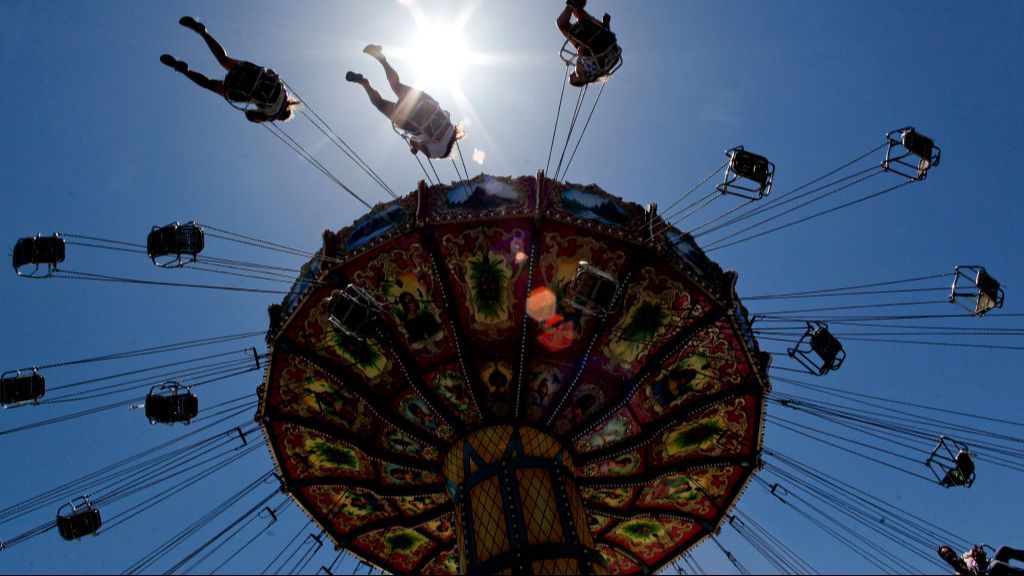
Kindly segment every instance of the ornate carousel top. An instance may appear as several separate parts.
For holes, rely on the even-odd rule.
[[[324,244],[280,307],[271,307],[270,353],[259,414],[285,489],[339,546],[386,571],[400,573],[458,573],[467,561],[498,571],[522,567],[496,561],[512,547],[567,540],[555,517],[567,510],[563,525],[578,527],[598,569],[616,573],[655,572],[717,530],[757,466],[762,437],[768,361],[753,338],[746,312],[734,294],[735,277],[708,259],[689,236],[664,223],[654,212],[590,187],[562,183],[539,177],[483,177],[449,186],[426,187],[373,210],[346,229],[324,233]],[[518,472],[519,496],[495,484],[493,503],[488,498],[482,471],[514,454],[550,463],[552,474]],[[573,493],[564,504],[544,501],[544,489],[565,474]],[[573,566],[533,564],[533,572],[573,570]]]

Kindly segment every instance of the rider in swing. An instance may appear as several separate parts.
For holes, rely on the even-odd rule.
[[[449,157],[456,141],[466,137],[460,124],[453,124],[448,113],[442,109],[436,100],[424,92],[401,83],[398,74],[387,61],[380,45],[369,45],[364,48],[363,52],[378,60],[383,67],[388,81],[397,98],[397,102],[385,100],[362,75],[351,71],[346,74],[346,80],[363,86],[372,104],[382,113],[389,118],[395,127],[409,135],[410,151],[414,154],[420,152],[429,158],[442,159]]]
[[[284,83],[273,70],[262,68],[250,62],[229,58],[221,44],[208,33],[204,24],[189,16],[179,19],[179,24],[194,31],[201,36],[214,56],[227,73],[225,80],[213,80],[200,73],[189,70],[188,64],[168,54],[160,55],[160,61],[188,78],[196,84],[227,99],[233,103],[250,104],[254,107],[245,110],[246,118],[252,122],[286,121],[292,118],[294,110],[300,103],[297,99],[290,98]]]
[[[618,49],[615,36],[610,30],[610,14],[604,13],[602,21],[598,20],[585,11],[586,0],[566,0],[566,6],[556,20],[556,24],[559,30],[576,50],[575,67],[569,79],[571,85],[578,87],[600,80],[610,75],[616,68],[620,59],[621,50]],[[588,45],[588,42],[600,43],[604,46]],[[595,55],[595,49],[601,53]],[[609,60],[602,61],[602,56]]]

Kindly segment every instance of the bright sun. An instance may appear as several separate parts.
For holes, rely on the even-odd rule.
[[[435,22],[425,18],[418,19],[416,36],[409,47],[408,58],[413,67],[413,71],[417,85],[441,87],[454,91],[460,90],[461,79],[471,60],[471,55],[463,36],[461,25]]]

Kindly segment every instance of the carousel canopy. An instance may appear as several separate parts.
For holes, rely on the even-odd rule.
[[[324,234],[324,247],[308,265],[279,310],[268,334],[271,356],[261,394],[260,418],[286,490],[339,546],[386,571],[401,573],[456,573],[460,569],[454,497],[458,479],[445,474],[445,457],[471,433],[491,426],[519,430],[519,442],[559,454],[575,479],[600,563],[615,574],[657,571],[717,529],[757,467],[762,436],[768,355],[758,351],[746,314],[734,293],[735,276],[709,260],[691,239],[647,210],[590,186],[559,183],[540,176],[513,178],[480,177],[451,186],[424,187],[392,203],[380,205],[348,228]],[[476,526],[477,538],[498,540],[499,527]],[[534,529],[535,518],[522,528],[529,540]]]

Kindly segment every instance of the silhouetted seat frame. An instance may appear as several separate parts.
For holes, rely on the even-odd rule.
[[[328,319],[333,326],[341,332],[360,341],[364,341],[376,323],[380,321],[381,313],[381,306],[369,293],[354,284],[348,284],[344,290],[334,292],[328,302]]]
[[[39,400],[45,393],[45,377],[33,368],[30,374],[22,374],[22,370],[9,371],[0,375],[0,406],[7,407],[29,403],[38,404]]]
[[[147,395],[145,403],[145,413],[151,424],[161,423],[170,425],[176,423],[189,424],[198,414],[199,409],[197,396],[192,393],[190,387],[184,386],[177,382],[170,381],[154,386]]]
[[[69,502],[60,508],[56,517],[56,522],[59,534],[64,539],[70,541],[79,539],[90,534],[95,535],[102,525],[102,521],[99,510],[95,508],[86,496],[82,496]]]
[[[571,307],[589,315],[605,317],[611,313],[612,307],[619,289],[619,283],[614,277],[590,264],[586,261],[580,261],[568,289],[566,297],[566,304]]]
[[[999,282],[989,275],[984,267],[975,265],[961,265],[954,268],[954,279],[948,301],[954,303],[963,308],[975,316],[982,316],[992,309],[1001,308],[1003,304],[1005,294]],[[975,303],[973,309],[960,302],[957,298],[973,298]],[[965,288],[964,283],[969,284]]]
[[[66,248],[65,241],[57,233],[50,236],[37,235],[33,237],[25,237],[18,240],[14,248],[12,259],[14,269],[19,276],[30,278],[50,278],[58,269],[57,265],[65,260]],[[35,266],[30,273],[22,269],[30,264]],[[46,264],[46,272],[41,274],[40,269],[41,264]]]
[[[179,268],[190,262],[196,262],[198,254],[205,248],[205,232],[196,222],[192,221],[185,224],[175,222],[162,227],[154,225],[147,237],[147,253],[156,266],[164,268]],[[189,259],[187,263],[185,257]]]
[[[969,449],[966,445],[946,436],[940,436],[938,443],[932,451],[925,463],[932,472],[939,484],[946,488],[961,486],[968,488],[972,486],[976,478],[975,465]]]
[[[451,122],[449,113],[429,98],[418,98],[411,111],[405,119],[416,127],[411,130],[404,129],[392,121],[392,129],[406,140],[413,138],[435,140],[442,136]]]
[[[752,200],[759,200],[770,193],[776,166],[765,157],[745,150],[741,145],[725,151],[725,155],[730,158],[723,182],[715,188],[721,193],[733,195]],[[752,186],[745,182],[753,182],[757,186]]]
[[[886,133],[887,149],[886,156],[882,164],[883,170],[895,173],[916,181],[925,179],[930,168],[940,165],[941,151],[934,143],[932,139],[916,131],[913,127],[908,126]]]
[[[796,360],[813,375],[825,375],[830,371],[839,369],[845,360],[846,354],[840,342],[829,332],[826,324],[818,322],[807,322],[806,331],[792,348],[787,349],[787,354]]]
[[[579,56],[579,51],[573,42],[587,49],[599,68],[600,72],[594,79],[588,79],[586,83],[590,83],[612,76],[623,64],[621,48],[618,44],[616,35],[609,29],[592,19],[581,19],[572,25],[569,33],[573,40],[566,39],[560,50],[560,57],[567,66],[576,66]]]
[[[224,95],[226,101],[233,107],[240,110],[247,110],[260,107],[274,103],[280,96],[279,90],[285,90],[284,82],[277,73],[250,62],[241,61],[228,72],[224,82],[225,86]]]

